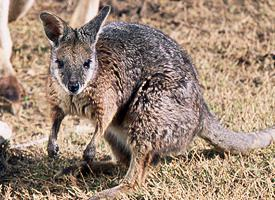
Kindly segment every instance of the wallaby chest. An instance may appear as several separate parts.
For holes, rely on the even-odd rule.
[[[50,100],[54,105],[59,107],[64,113],[66,115],[74,115],[78,116],[82,118],[87,118],[93,120],[95,116],[95,106],[93,101],[91,97],[86,94],[82,93],[78,95],[70,95],[65,92],[54,82],[48,86],[50,90]]]

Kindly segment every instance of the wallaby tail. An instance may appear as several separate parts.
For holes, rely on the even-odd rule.
[[[248,133],[236,132],[229,130],[222,126],[222,125],[216,118],[216,117],[211,114],[206,105],[205,106],[203,124],[203,129],[200,133],[199,136],[209,142],[218,149],[224,151],[232,153],[246,153],[253,149],[262,148],[269,146],[273,142],[275,142],[275,126],[261,131],[254,132]]]

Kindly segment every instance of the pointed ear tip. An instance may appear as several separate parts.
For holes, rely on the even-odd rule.
[[[51,15],[52,15],[52,14],[46,11],[42,11],[39,15],[39,17],[42,21],[43,20],[47,17]]]
[[[110,12],[111,10],[111,6],[110,5],[106,5],[101,9],[106,12]]]

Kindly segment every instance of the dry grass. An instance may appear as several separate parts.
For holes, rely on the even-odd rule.
[[[212,109],[228,127],[235,130],[248,131],[264,128],[271,125],[275,122],[275,62],[270,53],[275,47],[275,4],[273,0],[247,2],[239,0],[217,1],[178,1],[153,0],[150,2],[159,3],[158,12],[149,13],[147,17],[130,16],[124,15],[118,17],[113,15],[111,19],[138,21],[159,28],[176,40],[190,53],[198,70],[206,99]],[[236,156],[219,154],[201,140],[196,140],[185,156],[164,159],[159,167],[150,170],[146,188],[142,187],[129,196],[122,197],[125,199],[275,199],[275,144],[264,150],[259,150],[251,153],[247,156]],[[67,118],[62,126],[59,141],[62,153],[60,159],[53,161],[47,158],[46,143],[21,151],[12,150],[9,161],[10,170],[6,176],[1,178],[1,194],[3,199],[80,199],[89,197],[95,192],[116,185],[125,173],[125,169],[118,169],[111,175],[88,176],[82,177],[66,176],[56,182],[52,178],[55,172],[59,170],[61,166],[66,166],[81,159],[82,151],[89,139],[88,131],[82,134],[75,134],[80,128],[78,119]],[[2,120],[6,121],[13,126],[14,134],[13,143],[18,143],[33,140],[49,133],[50,127],[49,113],[45,99],[45,81],[49,58],[49,46],[44,36],[38,18],[39,10],[51,10],[68,19],[71,10],[66,9],[65,3],[52,1],[48,2],[40,0],[26,17],[10,25],[14,41],[13,56],[14,66],[27,92],[27,96],[24,100],[22,112],[17,117],[6,113],[1,116]],[[99,160],[109,153],[108,149],[102,141],[98,156]]]

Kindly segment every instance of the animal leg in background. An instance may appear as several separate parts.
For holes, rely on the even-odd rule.
[[[100,1],[98,0],[79,0],[74,12],[70,21],[70,26],[74,28],[80,27],[96,16],[98,12],[99,4]]]
[[[25,15],[34,2],[34,0],[24,0],[20,1],[10,0],[12,1],[6,0],[0,0],[0,58],[1,56],[0,63],[0,96],[7,100],[11,102],[15,102],[19,101],[21,96],[23,92],[23,88],[16,78],[16,74],[13,68],[10,60],[12,52],[12,42],[8,25],[8,22],[13,21]]]

